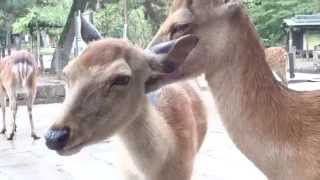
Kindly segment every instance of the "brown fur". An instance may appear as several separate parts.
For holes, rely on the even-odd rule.
[[[270,47],[265,49],[266,59],[267,62],[272,71],[273,71],[278,75],[281,80],[283,84],[287,86],[287,81],[286,74],[287,70],[288,54],[286,50],[284,48],[280,47]]]
[[[6,94],[9,98],[9,102],[12,113],[12,123],[10,124],[12,128],[8,137],[8,140],[12,140],[14,133],[16,129],[16,115],[18,107],[16,100],[18,92],[22,90],[26,91],[27,97],[27,104],[31,129],[31,135],[34,139],[38,139],[38,137],[34,131],[34,125],[32,117],[32,106],[36,93],[36,88],[37,74],[38,70],[37,63],[32,54],[26,51],[23,50],[19,51],[14,51],[11,56],[7,56],[0,61],[0,83],[2,88],[0,93],[1,103],[3,114],[3,127],[0,133],[6,133],[5,105],[6,107]]]
[[[145,52],[124,41],[115,39],[106,39],[91,43],[81,56],[69,63],[64,70],[68,87],[68,91],[61,115],[50,129],[70,128],[71,135],[66,146],[57,153],[68,155],[77,152],[83,147],[110,137],[116,134],[120,139],[122,144],[123,166],[123,175],[128,179],[169,180],[177,179],[182,180],[190,180],[192,173],[194,158],[200,147],[205,135],[207,127],[205,107],[197,93],[187,82],[166,86],[148,96],[145,94],[145,83],[151,72]],[[122,74],[130,75],[130,84],[123,86],[112,86],[113,79]]]
[[[183,0],[174,0],[176,4],[151,44],[152,45],[172,37],[169,30],[176,24],[173,20],[180,18],[176,16],[184,16],[185,12],[192,13],[192,19],[188,32],[199,37],[199,42],[197,46],[189,56],[179,73],[184,74],[181,79],[204,73],[209,85],[223,122],[232,140],[243,153],[271,180],[315,180],[320,179],[320,115],[319,111],[320,103],[320,91],[302,92],[296,92],[283,86],[275,80],[267,63],[263,47],[252,23],[246,12],[240,5],[238,0],[225,1],[221,0],[193,0],[192,5],[184,5]]]

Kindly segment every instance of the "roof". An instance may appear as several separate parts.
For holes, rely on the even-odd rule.
[[[320,14],[316,14],[312,15],[297,15],[291,18],[285,19],[284,18],[284,23],[288,26],[319,26],[320,28]]]

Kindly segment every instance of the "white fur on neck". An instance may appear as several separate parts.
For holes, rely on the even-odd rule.
[[[119,134],[120,143],[123,147],[122,146],[124,154],[121,155],[130,157],[123,157],[123,159],[130,159],[129,165],[134,165],[139,172],[134,172],[141,175],[144,174],[149,177],[157,176],[159,169],[170,157],[170,152],[174,152],[175,139],[173,133],[169,127],[167,123],[161,115],[150,102],[146,99],[140,115],[134,120],[125,128]]]

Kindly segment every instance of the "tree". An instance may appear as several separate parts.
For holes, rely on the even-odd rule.
[[[119,37],[119,38],[123,36],[123,7],[122,0],[94,0],[90,1],[82,0],[73,0],[73,3],[69,12],[66,23],[60,37],[51,66],[53,70],[56,65],[61,69],[67,64],[71,50],[75,31],[73,24],[74,24],[74,14],[77,9],[82,11],[87,8],[92,9],[97,11],[94,20],[98,29],[101,31],[104,36]],[[128,38],[132,41],[142,46],[146,45],[150,40],[152,36],[158,28],[165,16],[166,5],[166,1],[162,0],[151,1],[149,0],[128,0],[128,11],[129,17]]]
[[[1,38],[2,43],[0,44],[6,44],[6,45],[8,49],[8,52],[10,55],[11,41],[12,25],[15,20],[15,18],[21,16],[26,13],[26,8],[30,6],[30,5],[34,3],[34,0],[3,0],[5,1],[0,1],[0,20],[1,24],[0,29],[1,34],[5,34],[5,37],[2,36],[2,40]]]
[[[263,40],[265,45],[271,45],[284,44],[285,36],[286,32],[284,31],[282,26],[283,22],[283,19],[292,17],[292,16],[300,14],[312,14],[320,11],[320,5],[319,0],[303,0],[305,1],[297,0],[270,0],[266,1],[260,0],[248,0],[244,3],[247,5],[252,18],[256,26],[258,32]]]
[[[62,27],[65,23],[67,15],[67,13],[64,9],[69,9],[71,4],[67,1],[61,1],[60,3],[56,4],[50,4],[38,6],[33,6],[32,8],[28,8],[28,13],[23,16],[16,19],[13,25],[13,31],[16,33],[28,32],[32,32],[35,28],[36,26],[40,26],[42,29],[46,29],[49,33],[55,34],[56,33],[61,33],[58,31],[53,31],[57,28]]]
[[[166,3],[162,3],[159,1],[153,1],[147,2],[147,9],[146,6],[146,1],[142,0],[128,0],[128,39],[136,44],[142,46],[146,46],[151,39],[155,32],[159,27],[165,17],[166,9],[167,8]],[[115,0],[114,1],[110,1],[103,5],[101,9],[97,10],[97,11],[94,17],[94,22],[100,32],[106,37],[116,37],[121,38],[123,35],[123,26],[124,22],[123,7],[123,1]],[[156,15],[152,15],[154,12]]]
[[[72,5],[68,14],[67,19],[59,40],[58,45],[54,53],[53,58],[51,63],[51,67],[52,71],[58,72],[67,64],[69,60],[75,34],[74,20],[74,16],[75,12],[79,10],[82,12],[85,10],[87,4],[87,0],[73,0]]]
[[[152,29],[153,33],[156,33],[159,28],[159,26],[164,20],[166,16],[168,9],[169,5],[169,1],[159,0],[145,0],[141,2],[145,9],[145,15],[148,20],[152,23]]]
[[[62,2],[58,0],[0,0],[0,39],[3,43],[3,41],[7,41],[7,46],[10,46],[10,39],[12,28],[15,33],[26,32],[32,30],[33,27],[36,27],[36,25],[47,24],[59,24],[63,19],[63,14],[60,8],[60,13],[57,13],[56,5],[58,5],[57,9]],[[61,21],[58,23],[51,23],[54,21]],[[63,4],[67,0],[62,0]],[[56,15],[55,18],[51,16]],[[2,34],[6,34],[5,36]]]

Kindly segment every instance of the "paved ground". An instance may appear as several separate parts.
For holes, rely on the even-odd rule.
[[[43,139],[34,142],[29,136],[29,127],[26,108],[23,105],[19,110],[17,123],[18,127],[16,140],[12,142],[7,142],[4,136],[0,136],[0,180],[92,180],[106,180],[104,179],[116,180],[121,179],[117,170],[116,147],[114,143],[106,141],[100,144],[86,148],[78,154],[71,157],[62,157],[53,152],[48,150],[44,145]],[[210,95],[206,92],[202,93],[208,105],[210,118],[208,134],[197,160],[193,179],[198,180],[236,180],[240,179],[251,180],[267,180],[232,144],[220,122],[219,118],[214,110]],[[46,105],[36,105],[34,108],[34,118],[36,123],[37,131],[42,136],[58,112],[59,113],[60,104],[48,104]],[[289,86],[300,90],[316,89],[320,89],[320,83],[296,83]],[[296,79],[317,78],[313,75],[308,75],[298,74]]]

